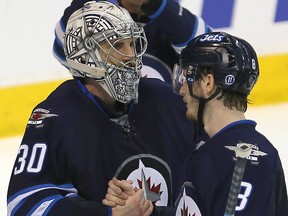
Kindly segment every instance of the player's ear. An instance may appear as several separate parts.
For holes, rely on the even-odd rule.
[[[212,74],[207,74],[205,78],[205,87],[207,94],[213,94],[213,90],[215,86],[215,82],[214,77]]]

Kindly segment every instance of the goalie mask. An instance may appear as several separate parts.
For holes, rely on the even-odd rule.
[[[68,20],[64,41],[64,50],[68,66],[73,77],[87,77],[95,79],[111,97],[122,103],[128,103],[133,100],[137,103],[138,93],[138,87],[140,76],[140,71],[142,67],[142,56],[146,50],[147,46],[147,40],[143,28],[138,27],[129,14],[127,10],[123,8],[106,1],[95,2],[95,1],[85,3],[84,7],[74,12]]]

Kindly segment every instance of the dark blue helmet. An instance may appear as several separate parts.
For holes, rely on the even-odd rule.
[[[180,68],[188,68],[190,67],[197,68],[195,76],[199,73],[199,68],[204,67],[210,67],[213,71],[216,84],[224,90],[229,91],[242,93],[248,95],[257,81],[259,74],[259,67],[256,53],[252,46],[247,41],[224,32],[211,32],[199,36],[190,41],[184,49],[182,50],[180,58]]]

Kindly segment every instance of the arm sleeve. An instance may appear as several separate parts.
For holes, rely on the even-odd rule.
[[[185,47],[190,40],[199,35],[204,33],[211,32],[212,28],[206,24],[204,20],[200,17],[193,14],[176,1],[172,0],[150,0],[147,4],[143,4],[141,8],[149,17],[153,22],[157,22],[159,25],[167,35],[175,51],[180,54],[181,50]]]
[[[188,10],[180,5],[177,1],[171,0],[152,0],[148,3],[142,5],[142,9],[149,17],[153,22],[157,22],[166,34],[169,39],[174,50],[180,55],[181,50],[185,47],[190,40],[199,35],[204,33],[211,32],[212,28],[208,25],[205,22],[202,18],[193,14]],[[71,14],[75,11],[83,6],[88,0],[74,0],[69,7],[66,8],[63,15],[56,25],[55,30],[55,39],[53,45],[53,53],[55,57],[63,66],[67,67],[67,64],[63,48],[64,38],[63,38],[65,31],[67,22]]]
[[[90,0],[75,0],[73,1],[72,1],[71,5],[66,8],[63,15],[56,25],[55,30],[55,39],[53,45],[53,53],[55,57],[63,66],[67,67],[67,63],[65,57],[64,51],[63,48],[64,41],[64,37],[63,37],[65,32],[67,23],[69,18],[72,14],[74,12],[80,8],[83,7],[84,4]]]
[[[276,205],[276,214],[277,216],[288,215],[288,207],[287,190],[285,180],[284,172],[283,170],[281,161],[279,157],[277,158],[276,167],[277,172],[276,176],[275,187]]]
[[[74,170],[67,162],[66,151],[61,144],[66,141],[59,134],[59,128],[46,119],[43,126],[37,128],[37,121],[32,121],[30,117],[30,123],[27,127],[16,158],[12,172],[8,189],[7,200],[7,215],[46,215],[61,216],[65,215],[74,216],[107,215],[111,214],[111,209],[91,199],[89,200],[80,196],[76,185],[74,185],[73,177]],[[73,173],[67,175],[64,173]]]

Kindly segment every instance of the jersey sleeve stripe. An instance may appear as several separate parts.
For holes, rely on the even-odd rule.
[[[56,195],[54,196],[50,196],[42,200],[38,203],[29,211],[28,215],[40,215],[44,216],[48,214],[49,211],[55,203],[59,200],[63,198],[61,195]]]
[[[160,6],[157,11],[153,14],[148,17],[151,19],[155,19],[156,18],[161,14],[165,7],[167,3],[167,0],[163,0]]]
[[[65,29],[66,29],[64,25],[61,20],[59,20],[56,25],[55,30],[56,39],[61,43],[58,45],[63,45],[64,41],[64,37],[63,37],[65,33]]]
[[[185,48],[189,41],[201,34],[206,33],[208,31],[210,31],[210,28],[209,28],[201,17],[195,17],[195,27],[193,32],[188,40],[183,43],[179,44],[172,44],[172,46],[177,53],[180,54],[183,48]]]
[[[46,190],[56,189],[59,190],[65,191],[68,193],[78,193],[77,189],[71,184],[59,185],[47,184],[43,184],[45,185],[40,185],[28,188],[25,189],[12,196],[8,199],[7,211],[7,215],[9,216],[13,214],[11,213],[17,211],[25,201],[26,199],[27,201],[28,197],[32,196],[36,193]]]

